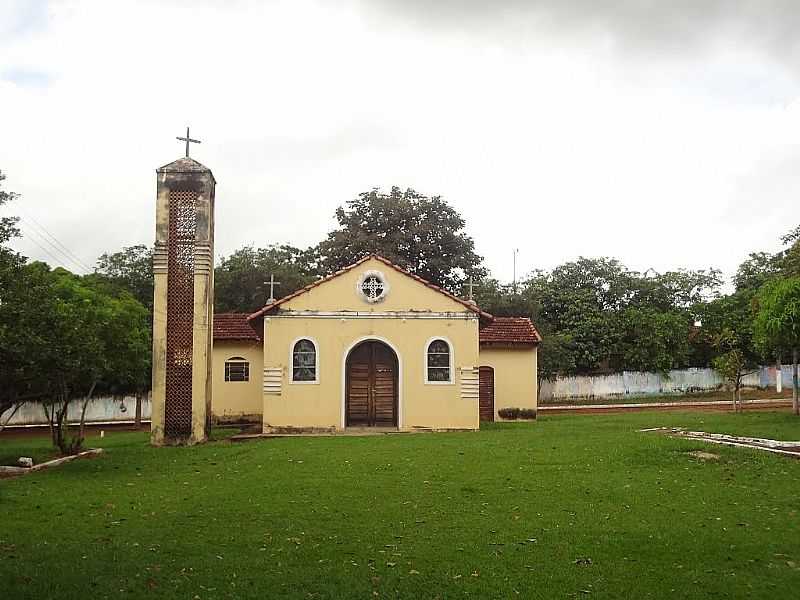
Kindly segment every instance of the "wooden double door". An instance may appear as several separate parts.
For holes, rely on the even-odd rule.
[[[393,350],[384,343],[377,341],[367,341],[360,344],[351,351],[347,359],[346,368],[346,399],[345,403],[346,419],[346,426],[365,426],[398,427],[398,360]]]

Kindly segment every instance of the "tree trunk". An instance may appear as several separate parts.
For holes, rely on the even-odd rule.
[[[85,414],[89,403],[92,398],[94,391],[96,387],[96,382],[93,382],[88,394],[85,398],[83,403],[82,408],[79,426],[79,440],[78,445],[81,446],[84,438],[85,424]]]
[[[736,390],[737,402],[737,412],[741,413],[743,410],[741,392],[741,386],[738,386]]]
[[[23,402],[18,402],[13,405],[13,408],[7,418],[5,418],[4,422],[0,423],[0,432],[2,432],[14,416],[18,411],[21,406],[22,406]]]
[[[777,355],[776,362],[776,394],[782,394],[782,367],[780,354]]]
[[[70,449],[67,444],[66,435],[67,431],[67,419],[69,403],[66,394],[62,394],[60,399],[58,408],[54,407],[53,414],[55,419],[53,428],[55,436],[54,442],[63,455],[71,454]]]
[[[800,415],[800,406],[798,402],[798,352],[795,347],[792,354],[793,366],[792,364],[793,372],[793,390],[792,394],[793,402],[793,411],[795,415]]]
[[[45,402],[43,405],[44,411],[48,422],[49,432],[51,437],[51,441],[55,444],[55,438],[53,428],[53,423],[52,414],[48,407],[48,404]]]
[[[137,430],[141,429],[142,409],[142,400],[141,393],[137,393],[135,397],[135,429]]]

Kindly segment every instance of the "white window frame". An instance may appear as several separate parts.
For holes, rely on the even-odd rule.
[[[320,382],[320,356],[319,345],[316,340],[316,339],[309,336],[301,336],[292,341],[289,347],[289,370],[288,368],[289,378],[288,383],[294,385],[318,385]],[[294,381],[294,349],[297,343],[303,340],[309,341],[313,344],[315,351],[315,380],[299,381]]]
[[[234,356],[224,360],[223,371],[223,383],[248,383],[250,380],[250,361],[244,357],[238,356]],[[247,378],[240,380],[231,380],[227,377],[229,371],[227,366],[232,363],[247,365]]]
[[[443,336],[433,336],[425,344],[423,348],[423,362],[424,384],[429,385],[455,385],[454,353],[454,349],[453,345],[449,339]],[[442,341],[447,344],[449,351],[449,380],[443,381],[431,381],[428,377],[428,349],[433,341]]]

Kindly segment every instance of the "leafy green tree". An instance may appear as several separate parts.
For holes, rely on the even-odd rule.
[[[476,281],[476,287],[474,293],[474,298],[477,304],[484,310],[496,316],[527,316],[536,322],[540,318],[541,307],[538,299],[525,288],[519,286],[516,294],[511,284],[504,284],[493,278],[488,277],[480,281]],[[463,292],[461,296],[466,298],[468,287],[465,283]]]
[[[9,411],[16,410],[22,401],[19,396],[27,389],[27,385],[23,380],[30,382],[27,373],[22,370],[24,363],[19,361],[19,344],[25,345],[25,340],[16,336],[14,303],[19,293],[25,291],[25,286],[20,286],[20,278],[25,262],[24,258],[5,244],[20,234],[17,226],[18,218],[6,216],[0,219],[0,430],[7,419],[3,416]],[[18,197],[16,194],[2,189],[2,183],[7,177],[0,170],[0,208]],[[36,301],[29,297],[27,301]]]
[[[215,310],[222,312],[232,311],[245,312],[253,312],[265,304],[269,296],[269,287],[267,283],[272,275],[281,284],[275,287],[275,298],[281,298],[312,282],[315,278],[312,264],[310,264],[308,253],[287,245],[274,245],[266,248],[243,247],[227,257],[223,257],[215,270]]]
[[[779,252],[774,254],[766,252],[752,252],[745,261],[740,264],[734,277],[734,283],[737,291],[746,290],[756,290],[769,280],[779,275],[783,266],[785,256],[783,252]]]
[[[552,333],[553,334],[542,333],[543,340],[538,349],[538,387],[540,391],[542,381],[554,382],[558,376],[575,372],[575,358],[572,346],[572,340],[568,335]]]
[[[770,279],[758,292],[756,303],[757,310],[754,325],[754,335],[759,346],[766,351],[791,352],[793,368],[793,410],[796,415],[800,415],[800,403],[798,399],[798,350],[800,346],[800,277]]]
[[[97,393],[141,393],[149,388],[151,346],[150,337],[150,317],[147,309],[126,291],[92,276],[80,277],[61,269],[50,270],[44,263],[34,262],[20,267],[5,292],[0,310],[0,385],[2,397],[16,402],[33,401],[43,405],[49,421],[53,443],[65,454],[77,452],[82,446],[87,405]],[[79,430],[71,436],[68,430],[67,411],[75,402],[81,408]]]
[[[134,245],[113,253],[104,253],[99,257],[95,271],[97,275],[127,290],[144,306],[151,310],[153,305],[153,287],[154,283],[152,262],[153,258],[153,248],[143,245]]]
[[[126,292],[111,295],[108,286],[100,285],[91,278],[82,278],[59,268],[50,272],[51,295],[45,299],[46,311],[38,314],[40,335],[46,342],[46,348],[38,362],[39,373],[48,383],[47,397],[45,407],[50,423],[54,444],[65,454],[77,452],[82,447],[86,408],[97,392],[114,393],[137,390],[147,387],[147,375],[150,369],[150,322],[148,310]],[[78,402],[82,410],[77,435],[68,435],[67,411],[73,402]]]
[[[17,227],[18,218],[6,216],[0,219],[0,248],[2,248],[2,252],[11,252],[5,245],[9,240],[19,235],[19,231]],[[16,194],[2,189],[3,182],[7,176],[0,170],[0,207],[10,202],[19,196]]]
[[[790,246],[785,250],[781,268],[781,274],[786,277],[795,277],[800,276],[800,224],[797,227],[785,235],[781,238],[784,244]]]
[[[475,253],[474,240],[465,233],[465,221],[457,211],[439,196],[429,197],[410,189],[403,191],[398,187],[392,187],[388,194],[376,189],[360,194],[358,198],[337,209],[336,216],[339,227],[330,233],[313,251],[322,275],[332,273],[371,253],[377,253],[415,274],[461,296],[464,284],[470,275],[480,280],[487,273],[482,266],[482,258]]]
[[[753,341],[753,322],[752,309],[755,293],[751,290],[745,290],[722,297],[697,308],[700,321],[700,332],[696,335],[714,349],[712,365],[723,377],[732,389],[734,407],[738,410],[741,406],[741,388],[744,377],[758,369],[761,357]]]
[[[618,342],[619,353],[611,365],[617,370],[654,371],[664,373],[685,365],[689,355],[689,337],[691,318],[687,312],[673,309],[664,311],[649,307],[632,307],[620,312],[616,326],[620,331]]]
[[[615,259],[582,257],[577,260],[560,265],[550,271],[535,271],[523,284],[519,295],[538,326],[550,336],[557,334],[570,341],[557,354],[563,362],[560,372],[591,373],[625,370],[666,371],[687,365],[690,355],[689,340],[695,304],[717,297],[721,279],[719,270],[673,271],[661,274],[649,272],[644,274],[629,270]],[[502,300],[494,299],[494,305],[503,306]]]

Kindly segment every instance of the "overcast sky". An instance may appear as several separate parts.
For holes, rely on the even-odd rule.
[[[5,188],[19,193],[26,237],[16,245],[29,256],[57,263],[38,246],[62,257],[34,233],[42,226],[89,268],[101,252],[154,240],[155,169],[183,155],[182,136],[187,123],[201,143],[192,155],[213,170],[217,180],[217,258],[245,244],[288,243],[302,247],[316,243],[334,226],[334,209],[370,187],[409,186],[429,195],[441,195],[461,212],[490,270],[502,280],[512,279],[512,248],[519,247],[518,273],[552,266],[579,256],[614,256],[638,270],[721,267],[729,276],[749,251],[780,249],[779,236],[800,222],[800,4],[795,0],[528,0],[200,1],[82,1],[0,0],[0,168],[7,176]]]

